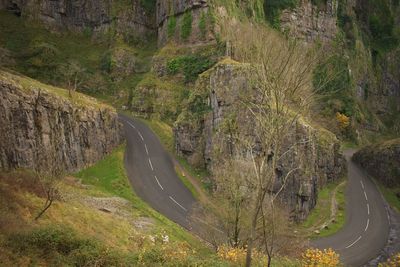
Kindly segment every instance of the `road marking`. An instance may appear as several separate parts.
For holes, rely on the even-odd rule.
[[[132,128],[136,130],[136,127],[128,121],[127,122]]]
[[[146,154],[149,155],[149,153],[146,143],[145,146]]]
[[[361,185],[363,190],[364,190],[364,185],[362,181],[360,180]]]
[[[351,247],[357,243],[362,237],[363,236],[359,236],[355,241],[346,247],[346,249]]]
[[[367,210],[368,216],[370,214],[370,210],[368,202],[367,204]]]
[[[366,201],[368,201],[367,195],[365,191],[364,192],[364,193]]]
[[[139,130],[138,133],[142,141],[144,141],[144,139],[141,133],[140,132]]]
[[[154,176],[154,177],[158,184],[161,189],[164,190],[164,189],[158,179],[157,176]]]
[[[181,208],[185,211],[187,211],[187,209],[185,208],[174,199],[173,197],[169,196],[170,199]]]
[[[154,171],[154,170],[151,159],[149,158],[148,160],[152,171]]]
[[[367,223],[364,231],[366,232],[369,226],[369,217],[367,220]]]

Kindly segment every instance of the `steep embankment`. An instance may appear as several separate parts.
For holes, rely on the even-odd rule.
[[[354,155],[353,160],[359,164],[371,174],[375,178],[382,182],[386,186],[391,187],[400,186],[400,139],[395,139],[387,141],[368,146],[364,148],[359,151]]]
[[[113,108],[99,103],[94,99],[75,92],[69,98],[67,90],[49,86],[28,78],[6,72],[0,70],[0,136],[2,141],[0,147],[0,168],[7,170],[18,168],[26,168],[38,170],[61,171],[75,171],[95,162],[114,149],[122,140],[117,114]]]

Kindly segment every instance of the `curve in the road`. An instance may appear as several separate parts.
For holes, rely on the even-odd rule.
[[[152,206],[156,210],[178,224],[188,229],[192,229],[189,220],[189,215],[196,201],[192,194],[181,181],[176,174],[172,159],[168,153],[164,149],[156,135],[142,122],[120,114],[120,121],[123,123],[127,142],[127,147],[125,155],[125,167],[130,181],[137,195]]]
[[[389,232],[389,225],[390,221],[386,204],[381,194],[374,183],[356,164],[350,160],[355,151],[349,150],[345,152],[348,169],[348,184],[346,192],[346,221],[344,226],[339,232],[332,236],[313,241],[312,245],[321,249],[328,248],[332,248],[339,253],[343,263],[349,266],[362,266],[372,259],[378,256],[382,249],[387,243]]]
[[[171,157],[164,149],[156,135],[142,122],[120,114],[120,119],[124,126],[127,143],[127,148],[125,156],[125,165],[129,179],[137,195],[147,202],[155,209],[173,221],[188,229],[193,229],[188,217],[196,201],[194,197],[177,176]],[[313,241],[312,245],[319,248],[332,248],[340,254],[342,262],[350,266],[362,266],[379,254],[387,242],[389,231],[389,219],[386,204],[375,184],[358,166],[351,161],[351,157],[354,152],[349,150],[344,153],[347,160],[349,181],[346,192],[346,222],[343,228],[335,235]]]

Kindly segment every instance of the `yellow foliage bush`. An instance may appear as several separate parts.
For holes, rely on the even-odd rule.
[[[390,258],[384,263],[381,263],[377,266],[380,267],[396,267],[400,266],[400,252],[394,255]]]
[[[323,251],[318,249],[307,249],[304,254],[303,252],[302,259],[302,266],[307,267],[333,267],[340,266],[339,256],[336,252],[331,249],[324,249]]]
[[[340,128],[341,129],[343,130],[347,128],[350,124],[350,118],[344,114],[343,114],[339,112],[337,112],[336,115],[336,120]]]
[[[242,266],[245,264],[246,260],[246,252],[247,252],[245,248],[234,248],[226,246],[220,246],[217,253],[219,257],[227,261],[229,261],[235,264]],[[254,250],[252,254],[252,260],[254,265],[257,266],[266,266],[268,262],[268,259],[266,255],[255,250]]]

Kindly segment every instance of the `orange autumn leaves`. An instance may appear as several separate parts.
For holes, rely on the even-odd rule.
[[[302,258],[302,266],[307,267],[321,267],[319,266],[328,267],[333,267],[340,266],[339,256],[336,252],[331,249],[326,249],[322,250],[316,249],[308,249],[303,253]]]
[[[318,249],[307,249],[302,255],[300,262],[300,266],[305,267],[334,267],[341,266],[339,256],[336,252],[331,249],[320,250]],[[218,248],[218,256],[223,259],[239,265],[241,266],[244,265],[246,257],[246,248],[231,248],[226,246],[222,246]],[[268,262],[267,256],[257,251],[253,253],[254,265],[257,266],[266,266],[267,260]]]

